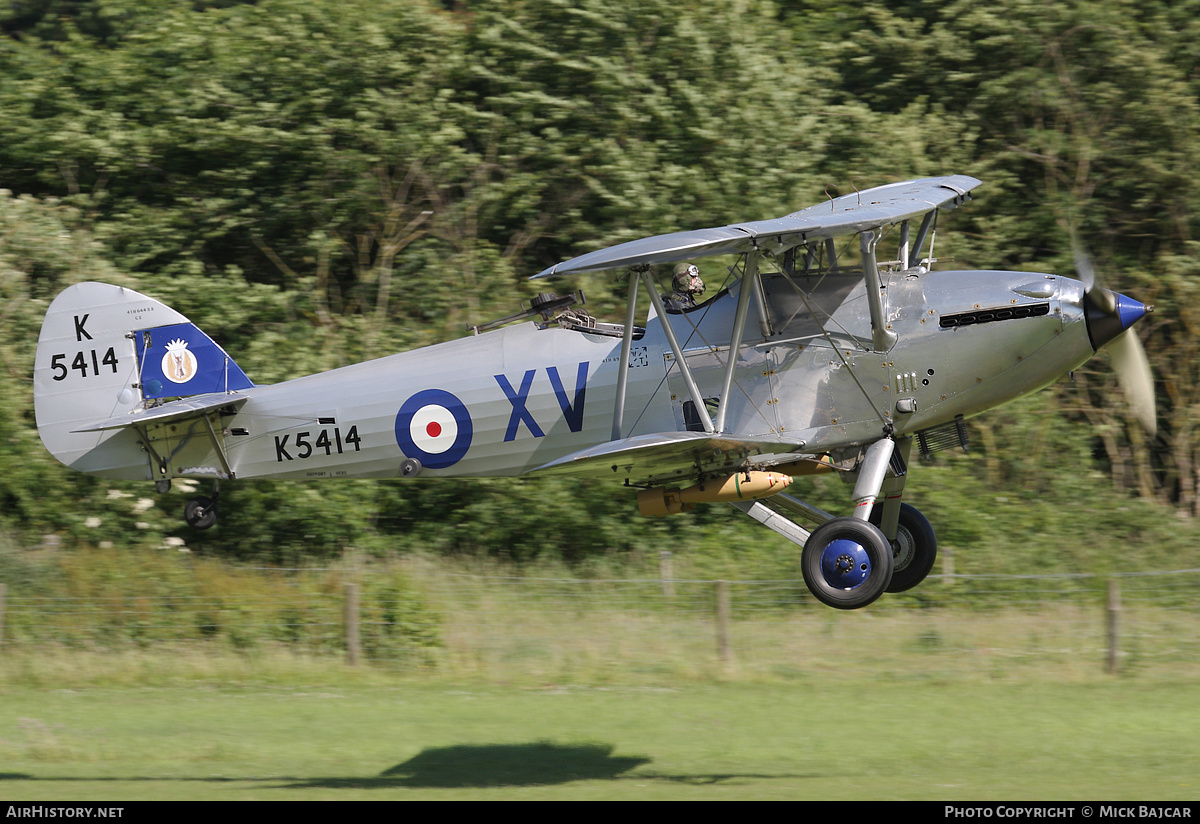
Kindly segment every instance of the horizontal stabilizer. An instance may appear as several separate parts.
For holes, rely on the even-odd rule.
[[[138,409],[132,412],[81,426],[73,432],[89,432],[110,430],[147,425],[156,425],[202,417],[213,411],[228,409],[230,414],[246,402],[246,396],[232,396],[223,392],[195,396],[170,402],[148,409]]]
[[[643,435],[612,441],[571,454],[532,470],[530,474],[617,478],[626,479],[636,483],[655,483],[723,471],[731,472],[741,468],[749,456],[792,452],[796,447],[794,442],[768,437],[741,437],[694,432],[676,431]]]

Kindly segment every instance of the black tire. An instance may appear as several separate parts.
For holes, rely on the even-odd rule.
[[[896,540],[891,542],[894,562],[893,576],[886,592],[895,593],[909,590],[921,583],[933,569],[937,555],[937,540],[932,526],[921,512],[907,503],[901,503]],[[882,518],[882,505],[878,504],[873,509],[870,521],[878,527]]]
[[[849,610],[867,606],[883,594],[892,578],[893,558],[890,544],[878,527],[864,520],[841,516],[816,527],[806,542],[802,551],[801,566],[806,585],[816,598],[830,607]]]
[[[202,530],[207,529],[215,524],[217,517],[215,501],[205,496],[199,496],[188,501],[185,506],[184,517],[188,525],[196,529]]]

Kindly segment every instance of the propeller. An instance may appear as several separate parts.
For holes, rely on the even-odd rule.
[[[1152,373],[1147,355],[1141,342],[1136,333],[1131,328],[1116,337],[1109,345],[1110,355],[1131,411],[1149,435],[1153,438],[1156,433],[1156,411]]]
[[[1138,320],[1153,311],[1153,306],[1146,306],[1135,300],[1101,286],[1090,258],[1072,233],[1076,269],[1085,291],[1084,305],[1088,329],[1094,350],[1107,345],[1114,368],[1131,412],[1152,438],[1156,432],[1156,414],[1153,379],[1149,361],[1141,342],[1132,327]]]

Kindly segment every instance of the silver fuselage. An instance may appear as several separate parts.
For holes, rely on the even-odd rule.
[[[862,277],[827,275],[821,283],[764,274],[764,291],[773,334],[748,328],[739,356],[725,430],[739,436],[775,435],[815,455],[877,440],[887,427],[901,436],[975,414],[1041,388],[1092,357],[1082,305],[1083,285],[1072,279],[1034,273],[913,270],[881,275],[886,318],[897,342],[886,352],[874,352]],[[274,385],[254,387],[237,413],[220,421],[230,473],[225,472],[199,429],[163,434],[179,475],[310,479],[398,477],[403,460],[422,457],[422,477],[517,475],[611,439],[621,340],[529,322]],[[621,433],[623,437],[687,429],[689,396],[658,317],[649,318],[644,336],[634,342]],[[687,313],[668,315],[703,398],[718,397],[740,283]],[[457,422],[401,414],[406,404],[457,415]],[[150,477],[144,467],[126,466],[104,473],[112,477]]]

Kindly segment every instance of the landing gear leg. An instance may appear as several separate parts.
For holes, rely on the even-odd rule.
[[[904,438],[896,443],[896,456],[892,462],[894,471],[888,474],[881,487],[880,493],[882,500],[871,509],[869,521],[879,527],[891,544],[894,563],[893,578],[885,591],[890,593],[903,592],[916,586],[924,580],[935,564],[937,549],[936,536],[928,520],[915,508],[901,501],[905,484],[907,467],[912,444],[912,438]]]
[[[188,525],[196,529],[207,529],[213,526],[217,519],[217,502],[219,495],[219,482],[213,481],[212,497],[201,496],[191,499],[185,504],[184,517]]]
[[[903,493],[907,477],[907,468],[912,446],[912,438],[906,437],[897,441],[891,461],[892,472],[888,473],[881,486],[879,494],[881,498],[871,510],[869,520],[881,528],[886,537],[894,541],[896,534]]]
[[[869,445],[857,473],[857,478],[852,495],[855,506],[854,517],[865,521],[869,519],[875,507],[876,502],[885,483],[889,466],[895,450],[895,443],[889,438],[884,438]]]

